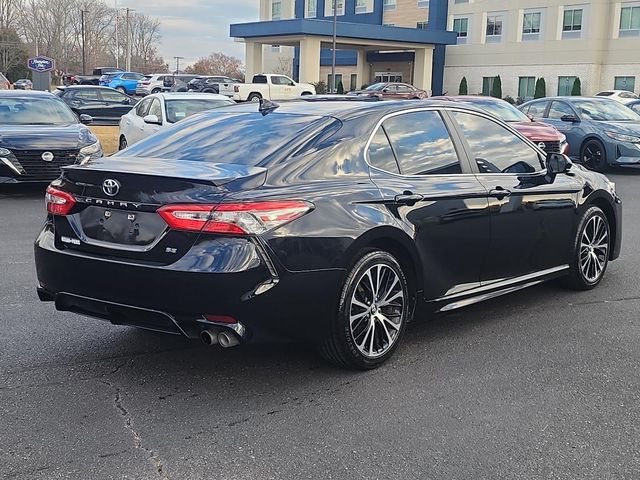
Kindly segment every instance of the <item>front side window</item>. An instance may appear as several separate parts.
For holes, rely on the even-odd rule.
[[[553,101],[550,106],[548,114],[548,118],[553,119],[561,120],[565,116],[575,116],[574,112],[570,106],[564,102],[557,101]]]
[[[536,172],[542,169],[543,165],[537,151],[524,141],[513,133],[497,123],[484,117],[469,113],[454,112],[453,115],[460,127],[470,147],[476,162],[481,173],[506,173],[519,174]]]
[[[467,43],[468,31],[468,18],[456,18],[453,22],[453,31],[455,31],[457,35],[457,44],[463,44]]]
[[[422,111],[403,114],[392,117],[383,122],[383,127],[388,137],[396,157],[402,175],[436,175],[461,173],[461,168],[459,160],[448,130],[440,114],[434,111]]]
[[[160,103],[161,102],[157,99],[153,99],[148,111],[147,115],[155,115],[158,119],[162,120],[162,111]]]
[[[580,112],[580,116],[584,119],[598,121],[625,121],[640,122],[640,117],[634,112],[622,104],[616,101],[593,99],[585,99],[583,100],[575,100],[573,103],[574,107]]]
[[[614,90],[625,90],[631,92],[635,91],[635,76],[619,76],[615,77],[614,86]]]
[[[165,103],[166,115],[168,123],[174,123],[197,113],[225,106],[232,105],[235,103],[231,100],[203,99],[179,99],[174,100],[167,100]]]
[[[640,4],[627,6],[624,3],[621,9],[620,28],[619,26],[620,36],[636,36],[640,35]]]
[[[96,89],[79,89],[72,93],[71,98],[80,100],[86,102],[95,102],[99,101],[99,97]]]

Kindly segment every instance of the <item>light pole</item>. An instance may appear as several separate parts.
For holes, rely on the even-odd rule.
[[[81,26],[82,48],[82,71],[83,75],[86,75],[86,50],[85,46],[86,42],[85,21],[85,13],[89,13],[86,11],[81,9]]]
[[[176,69],[175,74],[178,75],[179,73],[179,64],[181,59],[185,59],[184,58],[183,56],[175,56],[173,57],[176,61]]]
[[[130,16],[130,12],[135,11],[132,9],[126,7],[126,25],[127,29],[126,46],[126,62],[125,71],[131,71],[131,31]]]
[[[119,68],[119,56],[120,52],[119,45],[119,13],[117,0],[114,0],[115,16],[115,33],[116,55],[116,68]]]
[[[333,0],[333,36],[332,55],[331,84],[330,89],[330,93],[335,93],[336,87],[335,75],[336,61],[336,46],[337,24],[337,0]]]

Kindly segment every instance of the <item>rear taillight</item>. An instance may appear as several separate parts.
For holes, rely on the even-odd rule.
[[[158,213],[172,229],[213,233],[243,235],[260,234],[281,226],[302,216],[312,210],[313,206],[309,203],[302,201],[266,201],[262,202],[234,203],[216,205],[197,205],[185,204],[169,205],[159,208]]]
[[[72,195],[68,193],[50,186],[46,189],[45,200],[47,212],[56,215],[68,215],[76,203],[75,199]]]

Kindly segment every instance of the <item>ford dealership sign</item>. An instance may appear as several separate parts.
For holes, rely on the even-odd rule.
[[[40,72],[46,72],[51,71],[55,69],[55,60],[44,56],[36,56],[38,57],[28,58],[28,68],[33,71]]]

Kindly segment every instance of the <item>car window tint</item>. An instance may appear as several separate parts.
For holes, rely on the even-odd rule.
[[[145,115],[153,115],[157,116],[158,119],[162,119],[162,111],[160,103],[161,102],[157,99],[153,99],[147,114]]]
[[[407,175],[425,175],[462,173],[458,157],[448,131],[439,113],[434,111],[423,111],[403,114],[392,117],[384,121],[383,125],[398,161],[401,173]]]
[[[103,100],[112,103],[123,103],[128,97],[116,91],[106,90],[102,90],[100,93]]]
[[[379,127],[373,137],[367,152],[370,165],[383,170],[398,174],[400,171],[387,136],[382,127]]]
[[[151,103],[151,99],[146,99],[142,101],[136,106],[136,113],[139,117],[143,117],[146,116]]]
[[[501,125],[484,117],[469,113],[453,112],[454,117],[458,123],[469,145],[481,173],[532,173],[540,170],[543,166],[537,151],[523,140]]]
[[[253,83],[259,84],[258,83],[262,84],[266,84],[267,82],[267,77],[263,75],[255,75],[253,78]]]
[[[542,118],[546,109],[548,102],[543,101],[541,102],[537,102],[533,103],[528,106],[528,110],[525,112],[535,118]]]
[[[575,116],[575,114],[569,105],[564,102],[558,101],[553,101],[550,106],[548,114],[548,118],[553,119],[560,119],[564,116]]]
[[[72,93],[72,98],[79,100],[88,101],[99,101],[98,92],[94,89],[78,89]]]

